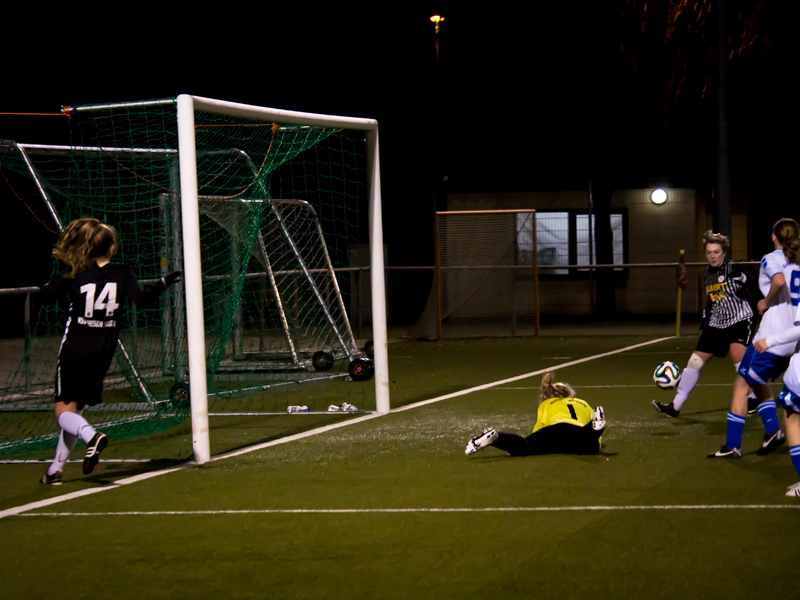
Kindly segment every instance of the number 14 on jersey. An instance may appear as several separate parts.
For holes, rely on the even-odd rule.
[[[84,285],[80,288],[80,292],[86,294],[84,317],[89,318],[94,318],[94,310],[106,310],[106,317],[111,317],[119,306],[116,302],[117,286],[116,282],[109,282],[103,288],[99,296],[95,301],[96,290],[97,286],[93,283]]]

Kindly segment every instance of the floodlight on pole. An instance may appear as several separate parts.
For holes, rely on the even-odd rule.
[[[445,20],[443,16],[438,15],[434,15],[430,17],[430,22],[434,23],[435,31],[435,52],[436,60],[439,61],[439,41],[438,36],[440,27],[440,23]]]

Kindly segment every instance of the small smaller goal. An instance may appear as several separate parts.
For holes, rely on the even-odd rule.
[[[435,274],[431,298],[435,294],[436,316],[436,338],[527,336],[539,335],[539,296],[535,217],[535,210],[493,210],[489,211],[445,211],[436,213],[435,230]]]

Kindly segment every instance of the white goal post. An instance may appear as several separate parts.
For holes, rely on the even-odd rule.
[[[200,230],[200,216],[195,135],[195,113],[200,112],[254,119],[265,119],[288,124],[364,131],[366,137],[369,195],[369,221],[370,265],[384,265],[379,153],[378,126],[377,120],[296,112],[223,101],[188,95],[180,95],[177,99],[177,109],[185,288],[193,447],[196,464],[202,464],[210,460],[210,451],[206,370],[206,350],[201,265]],[[371,268],[371,277],[376,406],[378,414],[390,411],[384,268]]]

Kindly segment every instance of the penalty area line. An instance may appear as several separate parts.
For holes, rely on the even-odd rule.
[[[25,513],[59,503],[115,489],[159,476],[184,470],[197,465],[192,461],[176,467],[141,474],[126,478],[98,487],[90,488],[10,508],[0,511],[0,519]],[[536,371],[464,390],[390,410],[389,414],[401,412],[479,391],[496,387],[536,376],[552,370],[573,366],[594,360],[618,354],[671,339],[675,336],[669,336],[568,362]],[[208,462],[214,462],[250,453],[273,446],[301,439],[383,416],[377,412],[345,421],[259,444],[213,457]]]
[[[435,398],[422,401],[394,409],[390,413],[400,412],[453,398],[519,381],[536,376],[541,375],[547,372],[577,365],[594,360],[618,354],[668,340],[673,339],[674,335],[662,338],[656,339],[615,350],[571,361],[525,374],[502,380],[470,388]]]
[[[542,507],[494,507],[472,508],[368,508],[346,509],[263,509],[217,510],[155,511],[72,512],[51,512],[29,513],[17,515],[23,517],[90,517],[113,516],[177,516],[220,515],[321,514],[376,514],[431,513],[482,513],[551,512],[614,511],[681,511],[704,510],[727,510],[792,509],[800,509],[800,505],[781,504],[777,505],[758,504],[746,505],[737,505],[655,505]]]

